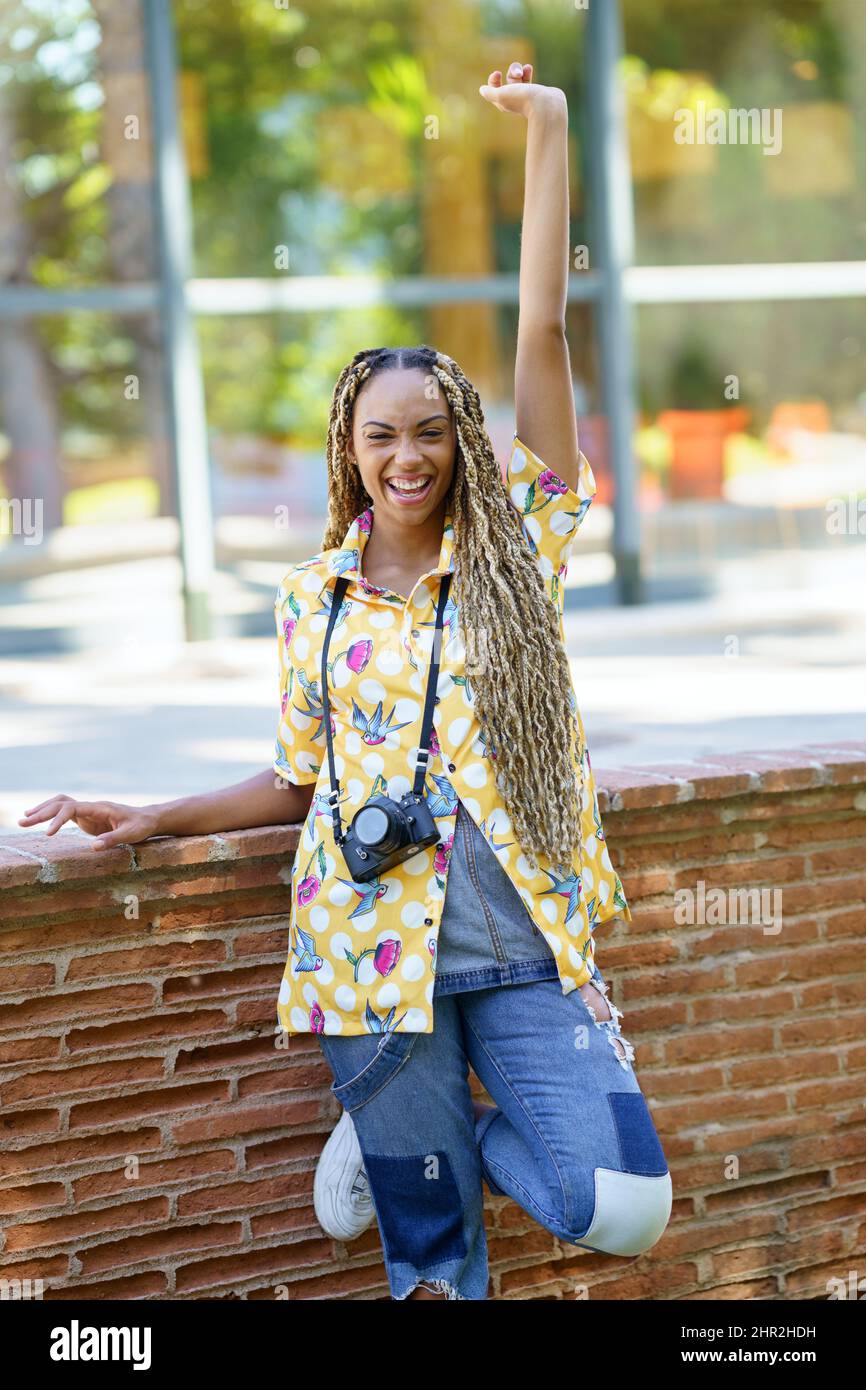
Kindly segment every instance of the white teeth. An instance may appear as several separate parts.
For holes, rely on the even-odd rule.
[[[423,490],[428,484],[431,479],[425,479],[419,482],[411,483],[398,482],[392,479],[388,480],[390,486],[395,489],[402,492],[417,492]]]

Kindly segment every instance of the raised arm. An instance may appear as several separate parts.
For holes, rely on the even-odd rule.
[[[569,260],[567,105],[564,92],[532,82],[532,65],[510,64],[506,82],[497,69],[479,90],[482,96],[501,111],[522,116],[528,121],[519,286],[519,313],[515,373],[516,430],[519,438],[574,490],[579,478],[579,448],[565,320]]]

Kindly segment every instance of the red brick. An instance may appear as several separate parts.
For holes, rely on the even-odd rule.
[[[4,1038],[2,1042],[2,1057],[4,1066],[11,1066],[17,1063],[33,1061],[43,1062],[55,1059],[60,1055],[61,1037],[42,1036],[38,1037]]]
[[[123,1278],[101,1281],[94,1283],[70,1282],[61,1287],[46,1289],[45,1296],[46,1301],[80,1300],[93,1301],[104,1300],[108,1301],[141,1300],[167,1296],[168,1284],[166,1276],[160,1272],[154,1271]]]
[[[113,1169],[80,1177],[72,1184],[76,1204],[93,1201],[99,1198],[134,1191],[138,1193],[154,1187],[165,1187],[176,1184],[192,1185],[195,1181],[209,1177],[232,1175],[236,1169],[236,1160],[231,1150],[225,1149],[184,1155],[159,1161],[139,1164],[137,1177],[127,1177],[125,1160]]]
[[[112,1046],[127,1047],[146,1043],[192,1036],[206,1036],[210,1038],[219,1031],[235,1031],[225,1011],[216,1009],[185,1012],[148,1013],[146,1017],[118,1024],[73,1029],[67,1034],[66,1043],[71,1053],[107,1048]]]
[[[164,1064],[160,1058],[140,1058],[110,1063],[105,1062],[44,1072],[33,1072],[14,1081],[9,1081],[0,1088],[0,1104],[5,1106],[26,1101],[51,1097],[61,1091],[68,1097],[85,1091],[111,1088],[129,1083],[160,1080],[164,1072]]]
[[[33,998],[19,1004],[0,1006],[0,1028],[35,1027],[54,1022],[74,1019],[89,1014],[107,1014],[135,1009],[144,1010],[154,1005],[155,993],[150,984],[133,983],[125,985],[117,985],[109,988],[67,992]]]
[[[275,1044],[275,1035],[268,1034],[249,1038],[233,1040],[229,1042],[179,1049],[175,1059],[174,1076],[231,1067],[234,1073],[244,1066],[259,1065],[284,1054],[278,1053]]]
[[[10,1252],[27,1250],[81,1239],[91,1235],[108,1233],[146,1224],[165,1223],[169,1211],[167,1198],[159,1196],[148,1200],[117,1205],[104,1209],[71,1214],[40,1222],[24,1223],[6,1227],[6,1250]]]
[[[246,1108],[239,1106],[227,1111],[215,1111],[205,1118],[192,1120],[176,1124],[173,1128],[173,1138],[178,1143],[193,1143],[225,1139],[275,1128],[287,1128],[294,1124],[312,1123],[319,1118],[322,1102],[318,1100],[310,1100],[302,1102]]]
[[[0,1214],[6,1215],[44,1208],[61,1207],[66,1205],[67,1198],[66,1191],[62,1184],[57,1182],[32,1183],[22,1187],[0,1189]]]
[[[864,849],[862,844],[812,852],[809,856],[809,863],[812,873],[819,874],[831,872],[835,873],[862,868],[864,860]]]
[[[200,998],[217,997],[254,993],[268,989],[278,991],[280,970],[272,964],[174,977],[165,981],[163,987],[163,1002],[169,1006]]]
[[[279,1093],[289,1095],[300,1090],[309,1091],[316,1088],[327,1090],[334,1077],[321,1057],[317,1060],[311,1059],[308,1064],[296,1063],[290,1066],[276,1064],[266,1071],[239,1078],[237,1085],[237,1094],[242,1100],[253,1096]]]
[[[103,978],[109,975],[142,973],[151,974],[163,969],[172,971],[188,966],[220,962],[226,959],[225,943],[214,939],[206,939],[198,941],[169,943],[115,952],[100,952],[75,958],[71,961],[66,977],[67,981],[97,978]]]
[[[185,1256],[208,1248],[240,1245],[243,1232],[241,1222],[214,1222],[197,1226],[173,1222],[164,1229],[147,1234],[99,1244],[79,1254],[82,1275],[90,1275],[118,1269],[146,1261],[163,1261],[175,1256]]]
[[[49,963],[29,963],[0,968],[0,994],[12,994],[54,985],[56,976],[56,967]]]
[[[87,1137],[59,1138],[47,1143],[16,1150],[0,1151],[0,1177],[28,1174],[44,1169],[54,1173],[66,1166],[97,1161],[105,1161],[158,1148],[161,1140],[159,1129],[138,1129],[135,1133],[115,1132]]]
[[[177,1270],[177,1290],[181,1294],[198,1289],[212,1289],[223,1284],[235,1286],[248,1278],[253,1278],[265,1272],[273,1275],[275,1282],[288,1281],[293,1273],[304,1266],[322,1264],[333,1255],[333,1241],[325,1238],[298,1241],[281,1246],[253,1250],[191,1264],[181,1265]]]
[[[99,1127],[141,1118],[214,1105],[228,1100],[230,1083],[226,1080],[172,1087],[166,1086],[156,1090],[134,1092],[124,1096],[73,1105],[69,1117],[70,1129]]]
[[[179,1216],[195,1216],[203,1213],[243,1211],[266,1204],[289,1201],[306,1192],[312,1185],[303,1174],[294,1173],[268,1176],[257,1180],[243,1180],[217,1185],[213,1184],[182,1194],[178,1197],[177,1210]]]

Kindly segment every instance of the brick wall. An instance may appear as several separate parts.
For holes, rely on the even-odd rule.
[[[0,1277],[42,1279],[45,1298],[388,1298],[376,1226],[347,1247],[323,1235],[312,1210],[312,1170],[339,1111],[315,1039],[301,1035],[275,1046],[275,999],[285,958],[288,881],[298,829],[268,828],[199,838],[165,839],[96,855],[83,834],[0,833]],[[866,743],[729,757],[616,774],[597,771],[607,835],[634,912],[634,922],[600,928],[597,959],[608,981],[671,1167],[675,1204],[668,1229],[652,1251],[628,1260],[563,1246],[507,1199],[486,1197],[493,1298],[549,1298],[698,1299],[827,1297],[827,1279],[847,1279],[866,1256]],[[782,920],[755,915],[760,888],[770,909],[781,889]],[[705,903],[690,923],[677,895],[685,888]],[[755,889],[751,920],[726,890]]]

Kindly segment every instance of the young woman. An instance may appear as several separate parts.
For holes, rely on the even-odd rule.
[[[292,874],[289,951],[276,1011],[284,1032],[316,1034],[344,1111],[317,1166],[313,1196],[319,1222],[336,1239],[351,1240],[377,1218],[392,1298],[486,1299],[489,1289],[482,1186],[512,1199],[563,1242],[630,1256],[651,1248],[666,1227],[671,1209],[671,1176],[603,978],[593,956],[597,923],[631,915],[606,847],[586,742],[563,641],[563,580],[571,547],[596,486],[579,447],[564,322],[569,255],[566,101],[561,91],[533,83],[531,66],[515,63],[479,89],[484,100],[528,123],[515,382],[516,427],[505,486],[486,431],[479,396],[454,360],[430,347],[362,350],[342,372],[335,388],[327,447],[329,510],[322,552],[288,570],[275,597],[283,696],[273,771],[224,791],[141,809],[53,800],[21,820],[28,825],[55,815],[49,833],[71,817],[105,846],[144,838],[304,820]],[[496,1104],[473,1102],[467,1078],[470,1065]]]

